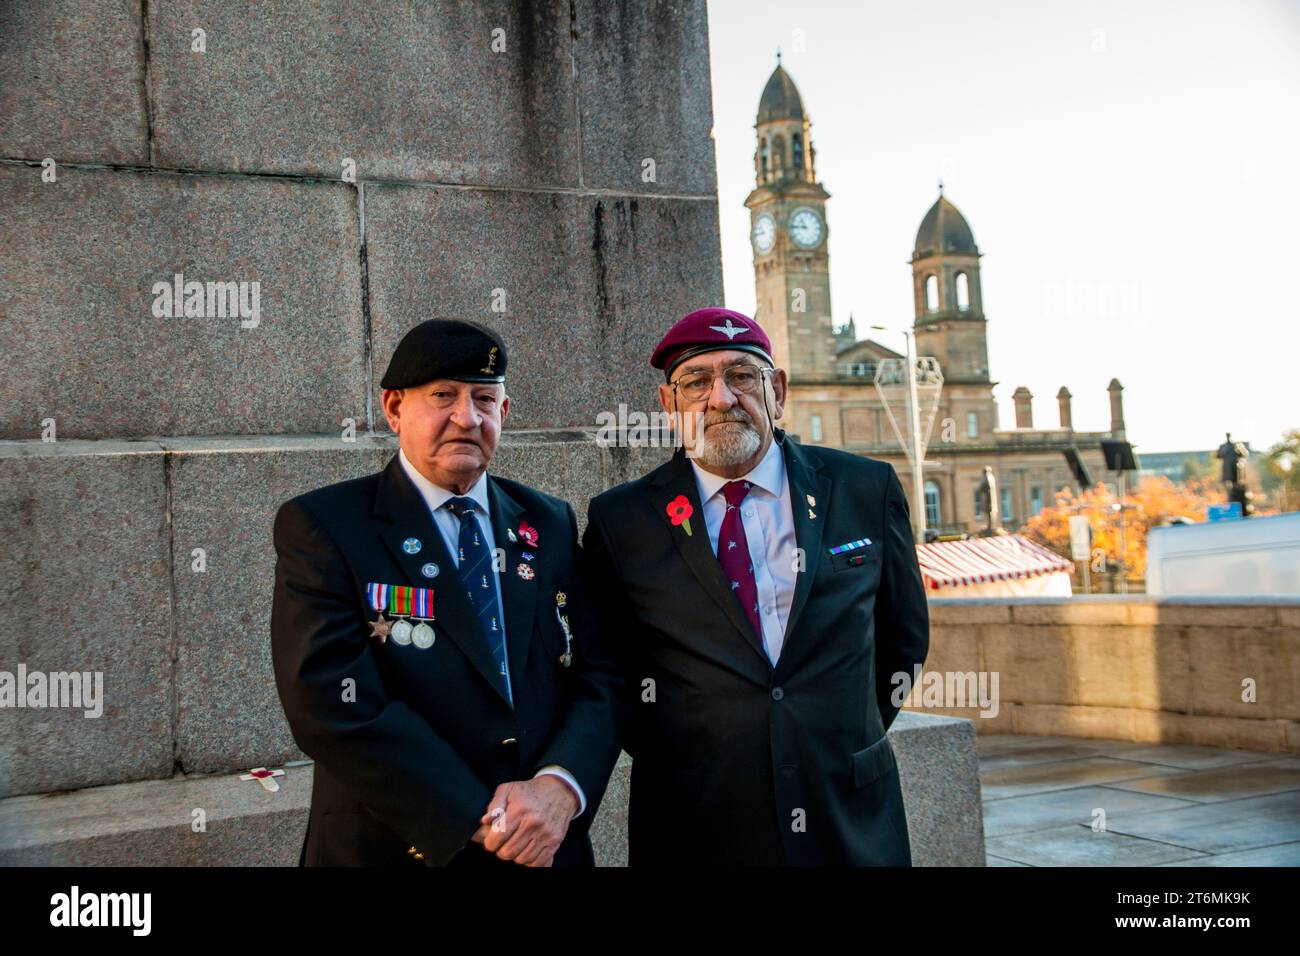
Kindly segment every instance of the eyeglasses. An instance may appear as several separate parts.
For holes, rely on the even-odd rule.
[[[725,368],[721,377],[729,390],[736,394],[755,394],[761,389],[764,373],[772,370],[749,363],[743,363]],[[686,401],[695,402],[706,399],[713,390],[715,376],[708,373],[684,375],[672,383]]]

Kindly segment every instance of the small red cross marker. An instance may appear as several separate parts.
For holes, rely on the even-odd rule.
[[[255,768],[247,773],[240,776],[240,781],[257,780],[266,791],[277,792],[280,788],[274,778],[285,774],[283,770],[268,770],[264,768]]]

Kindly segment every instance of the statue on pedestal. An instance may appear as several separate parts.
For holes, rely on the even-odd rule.
[[[1244,443],[1232,440],[1230,432],[1225,434],[1225,442],[1217,449],[1216,456],[1221,462],[1221,480],[1226,485],[1229,502],[1239,502],[1243,518],[1254,510],[1249,503],[1250,494],[1246,489],[1244,481],[1244,467],[1249,453]]]
[[[980,507],[986,518],[986,527],[979,532],[981,536],[1005,535],[1007,533],[1001,525],[1000,512],[1000,498],[998,492],[996,477],[991,466],[984,466],[983,471],[983,477],[977,493]]]

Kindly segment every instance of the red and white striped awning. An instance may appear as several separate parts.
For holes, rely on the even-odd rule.
[[[946,586],[970,585],[979,583],[1032,577],[1057,572],[1070,572],[1074,570],[1074,563],[1019,534],[917,545],[916,549],[921,571],[927,587],[934,589]]]

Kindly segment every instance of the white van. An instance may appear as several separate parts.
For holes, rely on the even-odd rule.
[[[1151,528],[1148,539],[1146,585],[1148,593],[1170,595],[1270,595],[1300,597],[1300,512]]]

